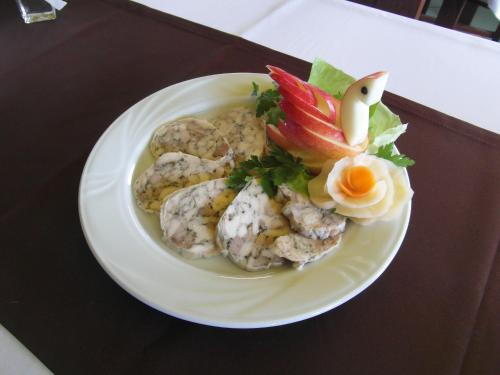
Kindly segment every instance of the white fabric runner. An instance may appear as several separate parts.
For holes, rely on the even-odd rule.
[[[315,57],[321,57],[350,74],[359,77],[378,70],[388,70],[390,74],[387,90],[483,128],[500,133],[500,96],[497,91],[500,86],[500,43],[349,2],[338,0],[255,0],[250,2],[240,0],[180,1],[170,0],[135,0],[153,8],[169,13],[230,33],[308,61],[313,61]]]
[[[48,375],[53,374],[45,366],[12,335],[0,324],[0,374],[5,375],[16,375],[20,374],[27,375]]]

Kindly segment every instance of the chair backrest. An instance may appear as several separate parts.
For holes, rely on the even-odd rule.
[[[427,0],[407,0],[403,1],[397,0],[350,0],[353,2],[365,5],[386,11],[408,17],[412,18],[419,19],[423,11],[425,5]]]
[[[443,2],[436,19],[434,23],[441,26],[477,35],[499,41],[500,37],[500,21],[498,24],[496,31],[492,32],[476,28],[471,25],[472,20],[479,6],[488,7],[487,2],[476,0],[443,0]]]
[[[436,19],[425,15],[427,8],[431,1],[429,0],[408,0],[404,1],[396,0],[350,0],[350,1],[404,16],[432,23],[448,28],[454,29],[499,41],[500,37],[500,23],[495,32],[492,32],[472,27],[471,23],[478,7],[483,6],[488,7],[487,2],[478,0],[443,0]]]

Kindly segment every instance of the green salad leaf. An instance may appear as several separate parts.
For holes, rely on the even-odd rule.
[[[389,144],[394,143],[399,136],[405,132],[407,128],[407,124],[402,124],[389,128],[383,132],[373,138],[370,143],[367,150],[369,154],[376,154],[380,147]]]
[[[348,87],[355,81],[355,79],[341,70],[335,68],[325,61],[319,58],[316,58],[313,63],[308,81],[310,83],[335,96],[339,95],[343,96]]]

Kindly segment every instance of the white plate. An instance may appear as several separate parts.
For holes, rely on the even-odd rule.
[[[200,114],[209,116],[214,114],[214,109],[250,102],[251,81],[255,81],[263,87],[270,86],[269,78],[264,74],[236,73],[202,77],[173,85],[151,95],[127,110],[105,131],[90,154],[82,175],[79,194],[79,208],[82,227],[91,250],[103,268],[124,289],[143,302],[165,313],[190,321],[214,326],[244,328],[275,326],[303,320],[327,311],[351,299],[375,281],[386,268],[397,252],[406,232],[410,215],[410,203],[406,206],[400,218],[396,221],[364,227],[353,225],[349,226],[337,251],[316,263],[305,267],[302,271],[284,268],[255,273],[244,272],[221,256],[205,260],[186,260],[171,250],[162,242],[158,219],[141,211],[134,202],[131,186],[134,176],[143,170],[152,159],[145,150],[153,131],[163,122],[183,116]]]

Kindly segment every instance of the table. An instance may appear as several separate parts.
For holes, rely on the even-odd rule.
[[[500,142],[498,136],[388,93],[383,100],[412,127],[399,146],[418,161],[410,172],[415,191],[414,212],[408,236],[393,264],[373,286],[350,302],[322,316],[290,326],[254,331],[234,331],[198,326],[171,318],[146,307],[125,293],[97,266],[83,238],[76,213],[76,192],[83,162],[100,134],[124,110],[148,94],[173,83],[197,76],[228,71],[263,71],[266,63],[287,67],[291,72],[306,76],[309,64],[237,38],[129,4],[98,0],[71,3],[55,24],[44,23],[30,29],[16,22],[15,8],[3,4],[0,43],[10,51],[1,60],[0,112],[4,120],[0,138],[3,160],[11,160],[0,167],[3,176],[15,176],[3,190],[0,206],[0,232],[6,246],[0,256],[0,321],[55,373],[119,373],[128,372],[153,373],[168,369],[178,373],[204,367],[220,372],[238,368],[239,372],[282,370],[291,373],[305,372],[312,365],[316,372],[385,373],[494,373],[498,366],[498,300],[498,251],[500,198],[498,192]],[[496,50],[472,42],[467,48],[478,50],[495,62]],[[251,39],[264,32],[252,27],[240,33]],[[220,352],[229,361],[208,361]],[[276,17],[266,21],[270,28],[279,27]],[[267,358],[266,364],[251,361],[262,356]],[[197,361],[192,361],[191,352],[198,352]],[[300,10],[302,2],[290,2]],[[281,352],[295,354],[282,359]],[[485,115],[494,116],[494,108]]]

